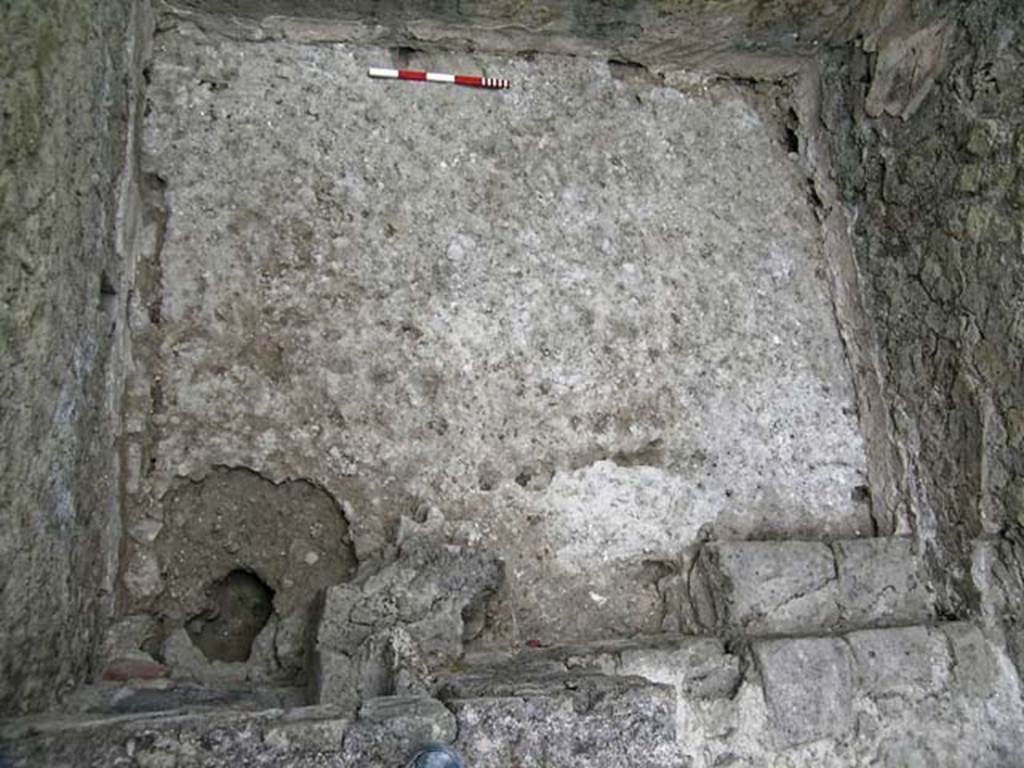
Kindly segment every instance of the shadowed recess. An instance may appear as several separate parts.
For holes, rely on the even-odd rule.
[[[212,661],[241,662],[248,660],[254,640],[266,624],[273,610],[273,590],[254,574],[243,570],[234,570],[210,587],[210,607],[203,613],[193,618],[187,623],[186,628],[192,641],[202,652],[206,658]]]

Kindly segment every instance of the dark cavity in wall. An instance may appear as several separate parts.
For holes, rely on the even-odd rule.
[[[186,628],[193,643],[210,661],[243,662],[249,659],[253,642],[272,615],[274,591],[253,573],[235,569],[211,586],[209,592],[210,604],[206,611],[187,622]]]
[[[249,657],[253,640],[266,625],[273,643],[274,673],[287,678],[299,674],[304,666],[308,619],[317,594],[326,587],[347,581],[355,573],[356,561],[344,511],[338,501],[320,487],[306,480],[288,480],[276,483],[245,467],[216,467],[200,479],[180,478],[160,501],[164,525],[154,544],[161,570],[162,592],[153,602],[132,607],[158,615],[166,628],[185,627],[193,643],[211,660],[258,663]]]

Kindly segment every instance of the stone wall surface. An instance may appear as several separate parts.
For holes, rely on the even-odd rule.
[[[452,742],[474,768],[622,766],[632,768],[758,768],[762,766],[813,766],[903,768],[910,766],[1005,768],[1024,762],[1024,723],[1017,674],[1001,649],[972,624],[957,622],[936,625],[864,630],[825,637],[779,637],[757,640],[748,646],[707,638],[665,636],[573,647],[472,654],[444,674],[434,695],[382,695],[355,706],[300,706],[234,697],[231,709],[216,709],[214,691],[191,690],[138,687],[129,693],[117,686],[99,694],[113,705],[0,723],[0,743],[11,766],[195,765],[200,766],[400,766],[410,750],[428,739]]]
[[[506,638],[613,636],[659,630],[664,608],[657,584],[702,537],[858,537],[876,530],[864,493],[865,465],[852,388],[822,272],[821,246],[804,179],[785,146],[738,89],[724,86],[696,96],[659,85],[633,69],[565,57],[498,58],[475,54],[409,54],[412,63],[444,71],[482,71],[514,80],[513,90],[499,93],[369,80],[365,67],[390,63],[396,52],[377,48],[226,41],[183,22],[156,37],[143,161],[162,194],[163,229],[153,244],[159,278],[138,296],[150,309],[136,314],[139,347],[150,349],[149,372],[133,385],[129,485],[137,501],[127,573],[132,608],[154,610],[169,564],[157,561],[146,541],[162,530],[162,496],[179,475],[198,480],[220,465],[248,467],[274,481],[304,477],[341,500],[359,559],[386,558],[399,516],[426,502],[438,506],[454,539],[477,543],[507,561],[510,599],[490,627]]]
[[[443,663],[457,669],[465,641],[476,651],[678,631],[761,634],[705,654],[696,645],[602,654],[601,673],[636,674],[676,689],[676,727],[654,735],[696,765],[1021,763],[1020,683],[1007,658],[1024,664],[1024,226],[1024,7],[1013,0],[787,0],[654,3],[187,0],[163,4],[154,62],[146,61],[150,19],[146,2],[75,0],[41,6],[13,0],[0,8],[0,445],[0,715],[44,708],[91,674],[120,576],[122,622],[106,637],[107,693],[142,670],[144,701],[191,678],[226,684],[296,682],[307,669],[312,614],[350,599],[373,604],[374,649],[398,671],[371,692],[425,688],[388,613],[423,623],[427,609],[452,621],[408,636],[449,640]],[[167,762],[220,750],[209,762],[355,759],[362,743],[393,758],[389,724],[412,722],[462,743],[484,765],[577,751],[569,735],[586,709],[601,739],[618,745],[619,709],[591,709],[608,679],[572,694],[574,660],[553,676],[516,682],[507,669],[447,702],[368,700],[360,711],[279,718],[169,721],[173,739],[129,725],[117,745],[87,733],[95,764],[138,754]],[[388,566],[415,525],[438,540],[483,548],[507,577],[487,616],[477,593],[442,607],[392,586],[430,569]],[[367,80],[367,65],[481,72],[514,80],[503,93]],[[260,615],[231,652],[204,655],[229,583],[255,588]],[[46,751],[71,764],[84,758],[58,733],[14,751],[27,764]],[[348,689],[352,675],[323,661],[352,650],[321,635],[319,679]],[[639,686],[653,712],[670,715],[669,689]],[[501,579],[473,577],[470,584],[491,598]],[[532,710],[549,728],[523,729]],[[137,94],[148,83],[145,125]]]
[[[332,0],[167,0],[162,6],[207,28],[237,39],[307,42],[352,42],[417,49],[480,50],[504,53],[542,52],[605,57],[655,67],[685,67],[751,77],[769,77],[798,72],[800,60],[852,39],[888,19],[902,0],[689,0],[682,2],[547,0],[512,2],[505,0],[410,2],[403,0],[340,2]]]
[[[115,222],[131,218],[120,202],[137,93],[142,70],[139,54],[146,35],[146,4],[126,0],[38,3],[16,0],[0,5],[0,337],[0,616],[0,712],[18,712],[47,706],[56,693],[85,679],[112,600],[120,533],[119,476],[116,441],[119,431],[120,381],[126,358],[124,308],[132,283],[130,260],[115,236]]]
[[[822,124],[831,138],[832,176],[854,213],[853,238],[861,285],[876,330],[886,409],[885,437],[897,450],[899,495],[916,532],[942,573],[944,610],[953,614],[978,609],[978,596],[968,576],[974,538],[1010,533],[1024,522],[1024,373],[1021,363],[1024,340],[1024,67],[1024,8],[1019,3],[986,0],[967,4],[918,3],[895,23],[849,54],[829,59],[825,68]]]

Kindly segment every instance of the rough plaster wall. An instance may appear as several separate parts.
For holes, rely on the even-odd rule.
[[[865,43],[869,51],[833,59],[825,74],[823,123],[831,134],[835,180],[856,213],[855,250],[863,288],[877,329],[888,424],[886,438],[900,449],[900,493],[921,538],[928,543],[945,581],[944,605],[951,614],[977,608],[977,596],[967,574],[973,538],[1015,531],[1024,516],[1024,385],[1021,356],[1024,339],[1024,243],[1021,224],[1024,193],[1024,12],[1019,3],[988,0],[967,4],[915,4]]]
[[[62,689],[83,681],[110,606],[120,532],[117,439],[124,352],[124,305],[132,280],[130,261],[115,237],[115,222],[131,215],[119,202],[140,67],[138,55],[144,37],[145,3],[89,1],[39,4],[17,0],[0,5],[0,289],[0,598],[0,713],[42,708]]]
[[[802,174],[737,90],[690,96],[599,61],[541,57],[514,60],[438,54],[419,63],[440,69],[489,71],[517,81],[511,93],[488,93],[367,80],[365,66],[389,60],[385,49],[208,40],[188,24],[157,37],[145,160],[163,187],[166,219],[150,320],[140,317],[153,362],[151,382],[140,382],[140,409],[156,402],[149,428],[139,432],[139,517],[126,579],[132,608],[149,608],[163,585],[146,537],[161,528],[159,498],[177,474],[199,478],[216,465],[248,466],[275,480],[304,476],[347,502],[353,540],[361,558],[383,553],[398,515],[427,500],[441,508],[457,536],[479,542],[508,558],[513,611],[499,617],[499,634],[553,639],[657,630],[663,616],[657,584],[700,537],[869,536],[873,525],[862,495],[864,460],[847,369],[821,273],[820,245]]]

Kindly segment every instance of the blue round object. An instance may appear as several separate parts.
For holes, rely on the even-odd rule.
[[[456,751],[442,744],[427,744],[419,749],[408,764],[408,768],[466,768],[464,761]]]

